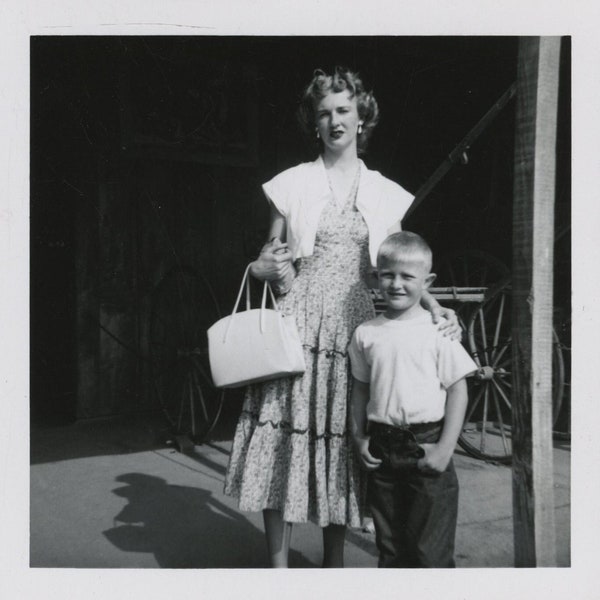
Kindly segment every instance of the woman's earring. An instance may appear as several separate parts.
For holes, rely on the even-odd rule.
[[[316,138],[319,139],[320,139],[320,136],[318,128],[315,128],[316,134]]]
[[[358,134],[362,134],[362,128],[363,122],[361,121],[359,121],[358,128]]]

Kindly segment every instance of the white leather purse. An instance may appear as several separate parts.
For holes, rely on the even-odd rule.
[[[219,320],[208,329],[209,356],[212,378],[216,387],[227,388],[241,387],[249,384],[304,373],[305,363],[302,345],[293,315],[288,317],[278,310],[276,299],[268,282],[264,282],[262,300],[260,309],[252,309],[250,305],[250,278],[248,265],[246,269],[232,314]],[[246,311],[236,312],[245,286],[246,290]],[[267,290],[271,298],[273,309],[266,308]]]

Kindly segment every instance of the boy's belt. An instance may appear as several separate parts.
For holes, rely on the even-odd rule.
[[[418,460],[426,454],[419,443],[436,442],[442,430],[443,421],[430,423],[416,424],[403,427],[391,426],[370,421],[368,429],[370,436],[369,451],[374,457],[382,459],[384,466],[388,466],[395,470],[399,469],[416,468]]]
[[[376,432],[381,435],[384,434],[401,436],[403,431],[408,431],[414,434],[428,433],[437,430],[441,430],[443,424],[443,420],[435,422],[413,424],[398,426],[394,426],[376,422],[370,421],[368,425],[368,429],[370,433]]]

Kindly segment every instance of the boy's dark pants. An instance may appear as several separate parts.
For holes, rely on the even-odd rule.
[[[418,444],[437,442],[441,433],[442,422],[416,425],[406,428],[392,427],[375,423],[369,424],[371,454],[383,460],[382,466],[369,474],[368,502],[376,529],[376,541],[379,552],[379,567],[402,567],[406,568],[429,567],[436,568],[455,567],[454,550],[458,505],[458,480],[451,460],[445,472],[438,474],[425,473],[417,469],[416,464],[423,451]]]

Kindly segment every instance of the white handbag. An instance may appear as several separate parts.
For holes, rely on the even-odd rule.
[[[231,315],[219,320],[208,329],[209,358],[212,377],[216,387],[227,388],[241,387],[249,384],[303,373],[306,370],[302,345],[293,315],[288,317],[278,310],[276,301],[269,283],[265,280],[260,309],[250,309],[250,279],[248,266],[245,272],[237,299]],[[245,286],[246,288],[246,310],[238,313],[237,309]],[[273,304],[273,309],[266,308],[267,289]]]

